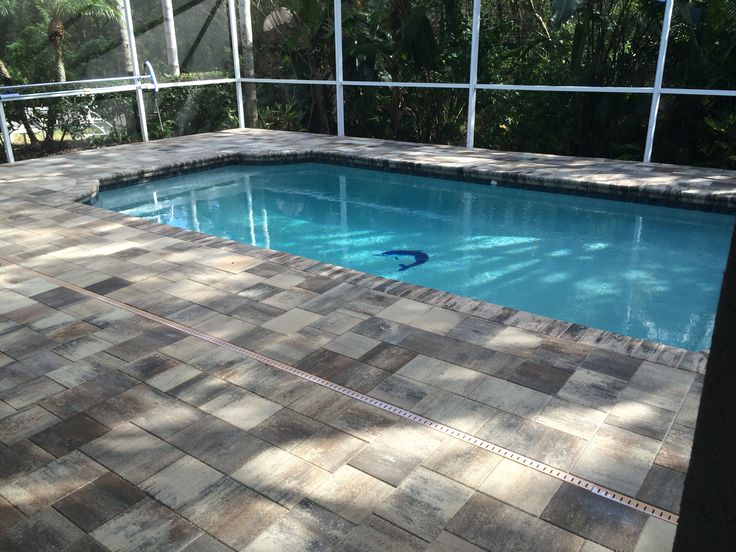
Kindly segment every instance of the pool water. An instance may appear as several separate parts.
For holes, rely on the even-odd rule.
[[[406,282],[431,287],[559,319],[694,350],[709,348],[718,296],[735,217],[727,215],[469,183],[315,163],[228,166],[101,192],[95,205],[142,218],[299,255]],[[379,254],[394,250],[426,253],[427,261],[400,271],[422,257]]]

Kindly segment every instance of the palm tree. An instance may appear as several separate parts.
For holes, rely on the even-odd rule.
[[[37,0],[38,9],[49,21],[47,36],[54,50],[56,64],[57,80],[61,82],[66,81],[66,71],[64,62],[62,45],[65,32],[65,22],[73,18],[88,16],[106,19],[115,19],[119,16],[116,7],[108,0]]]
[[[128,27],[125,13],[124,0],[115,0],[116,17],[118,21],[118,25],[120,34],[123,58],[124,62],[124,67],[127,74],[132,74],[133,70],[133,67],[130,48],[130,44],[128,36]]]

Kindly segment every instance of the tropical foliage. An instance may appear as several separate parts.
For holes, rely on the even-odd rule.
[[[660,0],[482,0],[479,81],[494,83],[637,87],[653,85],[664,7]],[[480,91],[477,104],[476,145],[496,149],[635,159],[642,157],[651,98],[650,94],[628,94]],[[466,83],[469,76],[472,0],[343,0],[344,74],[346,80]],[[124,21],[119,17],[120,0],[0,0],[0,79],[6,84],[126,74]],[[258,77],[326,80],[335,79],[333,2],[325,0],[237,0],[241,37],[251,37],[253,46],[243,52],[244,72]],[[233,75],[226,4],[223,0],[133,0],[134,26],[140,60],[151,59],[164,82]],[[435,143],[464,144],[467,120],[467,90],[364,86],[345,88],[346,130],[352,135]],[[665,69],[665,86],[724,89],[736,89],[736,0],[677,0]],[[736,168],[736,98],[697,96],[663,96],[653,156],[659,161]],[[95,144],[139,138],[132,94],[97,96],[92,102],[54,102],[41,106],[6,104],[14,126],[25,127],[32,153],[69,144],[69,138],[89,137],[84,122],[98,116],[113,130],[92,140]],[[261,127],[329,133],[336,131],[335,87],[318,85],[245,85],[247,119]],[[229,86],[163,90],[157,98],[146,92],[150,133],[155,137],[234,127],[237,113]],[[175,20],[175,37],[166,32],[164,3]],[[172,45],[178,47],[178,76],[171,61]],[[59,109],[70,111],[63,116],[52,117]]]

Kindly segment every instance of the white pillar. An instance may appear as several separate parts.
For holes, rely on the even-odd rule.
[[[342,19],[341,0],[333,0],[334,12],[335,61],[336,75],[336,102],[337,124],[337,135],[341,137],[345,135],[344,111],[343,64],[342,35]]]
[[[468,114],[467,127],[466,145],[469,149],[474,147],[475,123],[476,112],[477,90],[480,24],[480,16],[481,0],[474,0],[473,5],[473,12],[471,28],[472,33],[471,44],[471,53],[469,83]]]
[[[0,125],[2,128],[2,133],[4,145],[6,156],[8,163],[15,163],[12,147],[9,129],[7,123],[3,102],[0,99]]]
[[[662,86],[666,55],[674,3],[674,0],[666,0],[658,58],[649,119],[647,132],[645,149],[643,162],[650,163],[651,159],[657,118]]]
[[[130,0],[124,0],[125,16],[130,48],[131,57],[133,68],[133,75],[136,79],[136,95],[141,131],[142,142],[149,142],[146,112],[142,88],[140,78],[140,71],[134,32]]]

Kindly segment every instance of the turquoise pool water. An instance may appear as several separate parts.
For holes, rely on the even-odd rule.
[[[102,192],[96,206],[180,227],[275,249],[411,283],[432,287],[543,315],[694,350],[709,347],[717,302],[734,216],[508,188],[313,163],[279,165],[229,166]],[[423,251],[429,259],[402,271],[399,266],[413,264],[416,257],[378,254],[391,250]]]

